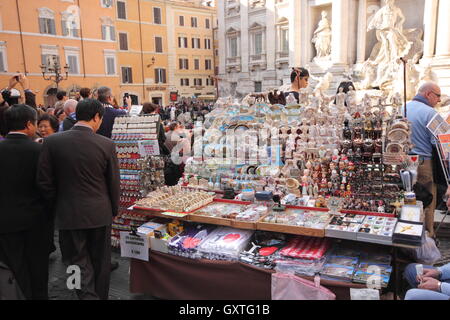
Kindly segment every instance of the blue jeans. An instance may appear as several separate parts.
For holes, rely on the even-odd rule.
[[[405,300],[449,300],[450,296],[430,290],[422,289],[416,289],[418,285],[417,279],[416,264],[409,264],[406,268],[404,273],[404,277],[408,282],[413,289],[407,291],[405,298]],[[424,269],[435,269],[435,267],[423,265]],[[442,282],[450,282],[449,280]]]

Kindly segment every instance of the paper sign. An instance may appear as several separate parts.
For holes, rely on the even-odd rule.
[[[129,113],[132,116],[138,116],[141,112],[143,108],[143,106],[141,105],[132,105]]]
[[[145,261],[149,261],[149,242],[147,238],[139,234],[135,235],[131,235],[128,231],[120,231],[120,238],[121,256],[124,257],[133,258]]]
[[[434,136],[436,137],[440,135],[445,134],[450,130],[450,125],[445,121],[444,120],[441,115],[437,113],[431,120],[427,125],[427,127]]]
[[[139,151],[139,152],[142,157],[149,156],[158,156],[160,153],[158,140],[141,140],[143,141],[138,141]]]

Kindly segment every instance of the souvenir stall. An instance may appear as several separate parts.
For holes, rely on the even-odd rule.
[[[159,156],[159,150],[157,136],[159,121],[159,115],[150,115],[150,116],[116,117],[112,132],[112,140],[115,142],[120,171],[120,187],[119,214],[113,219],[112,230],[112,246],[116,248],[120,246],[120,231],[129,231],[138,227],[150,219],[147,215],[137,213],[127,209],[137,201],[142,198],[151,191],[164,184],[164,162],[163,158]]]
[[[322,284],[328,287],[340,298],[349,298],[349,288],[365,288],[376,270],[380,288],[386,288],[395,275],[395,247],[417,247],[424,237],[423,210],[412,189],[417,177],[418,159],[410,155],[410,125],[401,115],[398,99],[387,105],[385,97],[374,99],[367,95],[357,104],[353,90],[347,94],[338,93],[335,100],[322,95],[300,94],[300,104],[295,103],[293,97],[287,97],[286,105],[272,104],[265,95],[248,96],[240,103],[220,99],[215,109],[206,117],[204,134],[194,142],[194,155],[186,165],[185,173],[178,186],[159,188],[136,202],[132,211],[158,219],[169,218],[179,222],[174,233],[173,222],[144,234],[150,240],[151,256],[148,262],[131,259],[131,292],[145,292],[165,299],[271,299],[271,273],[282,272],[308,279],[320,274]]]

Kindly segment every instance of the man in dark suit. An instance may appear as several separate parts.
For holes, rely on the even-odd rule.
[[[119,171],[114,142],[96,133],[101,124],[105,109],[99,101],[91,99],[86,99],[78,103],[76,110],[76,117],[78,121],[71,130],[49,137],[44,141],[39,164],[38,183],[44,193],[55,208],[56,227],[60,230],[60,245],[64,264],[79,266],[81,273],[81,289],[76,291],[79,299],[108,299],[110,272],[111,244],[111,231],[112,217],[117,215],[119,198]]]
[[[48,242],[46,233],[49,226],[43,199],[40,195],[36,182],[36,175],[41,148],[40,144],[36,143],[31,139],[35,134],[36,129],[37,113],[32,107],[22,104],[9,107],[4,113],[4,120],[8,134],[5,140],[0,142],[0,260],[8,266],[14,274],[18,284],[27,299],[48,299]]]

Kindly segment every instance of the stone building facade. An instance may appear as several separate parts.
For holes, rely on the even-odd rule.
[[[378,42],[375,29],[368,31],[368,26],[377,11],[385,5],[385,0],[224,0],[217,3],[220,51],[219,56],[219,88],[222,95],[234,94],[241,95],[250,92],[269,90],[290,83],[289,76],[291,68],[302,66],[308,68],[314,76],[319,77],[330,71],[333,75],[332,91],[345,76],[350,77],[355,81],[360,80],[364,64],[370,57]],[[399,8],[405,17],[403,29],[417,32],[415,43],[420,56],[414,68],[418,70],[417,75],[428,66],[433,79],[437,81],[447,95],[450,95],[450,37],[448,33],[450,29],[450,0],[395,0],[394,5]],[[331,53],[328,59],[317,60],[315,48],[311,40],[320,20],[323,11],[327,12],[331,27]]]

